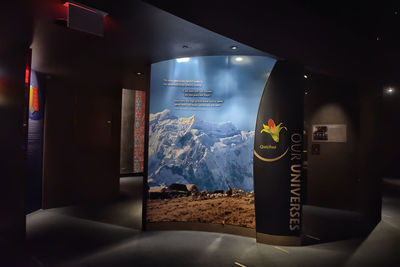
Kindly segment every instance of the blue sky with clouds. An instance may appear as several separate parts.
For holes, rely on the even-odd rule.
[[[208,56],[204,57],[192,57],[189,61],[183,62],[179,62],[175,59],[160,62],[152,64],[151,75],[150,113],[156,113],[168,109],[172,111],[175,116],[182,117],[187,117],[195,115],[204,120],[212,122],[232,122],[238,129],[246,131],[253,131],[254,129],[260,99],[269,74],[274,66],[276,60],[272,58],[263,56]],[[224,101],[220,107],[213,107],[197,108],[183,107],[186,109],[176,109],[175,100],[220,100]],[[165,86],[166,80],[189,80],[200,81],[201,87]],[[212,90],[211,97],[184,97],[184,89],[203,90]]]

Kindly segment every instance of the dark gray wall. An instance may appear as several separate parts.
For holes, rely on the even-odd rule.
[[[100,79],[95,77],[75,79],[71,77],[67,79],[58,77],[51,77],[48,82],[46,101],[44,160],[43,185],[43,208],[49,208],[58,206],[110,200],[118,196],[119,186],[119,156],[120,106],[121,92],[119,83],[105,78]]]
[[[357,169],[357,152],[358,140],[357,136],[358,112],[357,97],[339,91],[342,88],[320,87],[316,90],[311,92],[306,98],[306,117],[309,147],[308,148],[308,203],[312,205],[318,205],[335,208],[355,209],[356,192],[358,176]],[[346,124],[347,128],[347,143],[314,143],[320,145],[320,155],[312,155],[311,151],[312,141],[312,124]]]
[[[382,154],[383,161],[382,164],[382,171],[384,177],[396,178],[400,179],[400,176],[398,172],[398,167],[397,158],[392,155],[396,153],[396,149],[400,148],[400,139],[398,135],[400,131],[400,87],[392,86],[395,92],[391,94],[389,94],[383,90],[382,113],[382,120],[378,123],[384,128],[382,133],[381,140],[381,145],[383,149]],[[386,90],[389,86],[384,87]]]
[[[381,135],[386,133],[386,129],[382,132],[381,126],[383,121],[382,96],[380,88],[376,90],[362,92],[359,99],[360,107],[360,131],[358,157],[359,155],[359,163],[358,167],[359,175],[359,184],[357,194],[357,208],[365,217],[368,224],[372,227],[378,223],[381,219],[382,197],[382,179],[385,175],[384,162],[395,157],[392,149],[389,154],[385,154],[385,144],[392,148],[396,147],[396,143],[389,143],[390,139],[384,141],[384,146],[382,146],[382,139],[387,139]],[[394,126],[389,124],[388,131]]]
[[[110,39],[114,30],[109,24],[105,23],[105,38],[100,37],[67,28],[54,22],[57,18],[66,17],[66,8],[58,1],[44,1],[37,5],[34,38],[32,46],[33,54],[33,68],[47,75],[47,85],[44,144],[43,185],[43,207],[48,208],[66,205],[108,201],[118,197],[119,187],[119,160],[121,113],[122,68],[115,59],[114,52],[109,46]]]
[[[0,205],[0,212],[1,216],[0,223],[0,248],[3,252],[3,246],[10,248],[20,243],[25,238],[25,223],[24,194],[26,174],[26,158],[24,146],[24,132],[26,129],[23,125],[23,119],[25,88],[24,82],[25,62],[25,54],[28,49],[16,49],[13,51],[8,50],[6,55],[0,53],[0,130],[0,145],[1,149],[0,158],[1,179],[0,194],[1,198]]]
[[[355,85],[347,81],[315,74],[311,74],[306,81],[307,95],[305,95],[305,118],[308,135],[308,161],[307,198],[308,204],[338,209],[357,211],[368,217],[373,224],[380,220],[380,183],[381,171],[379,157],[379,149],[378,138],[379,130],[375,127],[380,119],[381,99],[374,89],[366,88],[359,88]],[[312,124],[347,124],[347,143],[322,143],[312,142]],[[312,144],[320,144],[320,155],[312,155],[311,150]]]

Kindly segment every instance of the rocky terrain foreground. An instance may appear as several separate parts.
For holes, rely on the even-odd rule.
[[[252,192],[247,193],[239,189],[234,189],[230,192],[217,192],[212,193],[203,191],[201,192],[191,192],[188,190],[187,194],[176,194],[176,191],[166,189],[164,190],[157,188],[150,188],[150,198],[147,203],[147,222],[195,222],[208,223],[225,224],[251,228],[255,228],[255,217],[254,196]],[[155,194],[163,190],[163,194]]]

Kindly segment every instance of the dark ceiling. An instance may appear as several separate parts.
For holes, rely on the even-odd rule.
[[[107,41],[114,54],[130,68],[138,68],[131,65],[133,61],[148,63],[176,57],[219,54],[231,54],[230,46],[238,44],[239,49],[233,53],[243,54],[261,55],[265,52],[283,58],[301,61],[311,71],[327,74],[375,86],[383,86],[389,84],[399,84],[398,65],[400,58],[400,35],[399,31],[400,21],[400,1],[346,1],[297,1],[293,0],[279,1],[238,1],[173,1],[145,0],[149,4],[139,1],[117,1],[81,0],[79,2],[107,12],[116,29]],[[59,3],[63,1],[54,0],[53,3]],[[185,44],[189,48],[182,48]]]
[[[105,19],[105,34],[103,38],[71,30],[59,23],[60,18],[65,18],[67,9],[63,5],[61,1],[55,0],[43,0],[40,6],[36,8],[33,42],[33,68],[39,71],[50,74],[64,74],[68,71],[76,72],[76,68],[85,68],[89,67],[87,58],[96,58],[106,56],[117,63],[124,71],[131,72],[143,71],[146,64],[174,58],[193,56],[226,55],[234,53],[230,46],[236,46],[241,48],[235,53],[243,55],[268,55],[266,53],[228,38],[182,19],[142,1],[128,1],[121,5],[104,2],[79,1],[83,4],[106,11],[109,15]],[[82,53],[80,57],[75,56]]]
[[[398,83],[398,62],[400,58],[400,34],[399,30],[400,22],[400,1],[317,1],[313,0],[269,1],[241,1],[235,1],[212,3],[208,1],[175,1],[175,6],[169,2],[154,0],[146,0],[150,3],[190,21],[231,38],[276,55],[280,57],[302,61],[309,69],[320,72],[368,83],[374,83],[380,85],[391,83]]]

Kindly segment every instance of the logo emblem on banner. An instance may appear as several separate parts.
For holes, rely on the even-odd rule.
[[[270,134],[274,141],[278,143],[279,143],[279,135],[281,130],[284,129],[287,131],[287,128],[283,126],[280,126],[283,124],[281,123],[276,126],[274,121],[273,119],[269,119],[268,121],[268,125],[263,124],[263,128],[264,127],[261,131],[261,133],[265,132]]]
[[[263,135],[263,143],[258,148],[254,150],[254,155],[261,160],[267,162],[273,162],[278,160],[284,157],[288,151],[287,142],[280,142],[280,136],[283,130],[288,131],[287,127],[283,126],[282,122],[276,125],[274,121],[271,117],[268,121],[268,125],[264,124],[262,130],[261,128],[260,134],[267,133]]]

